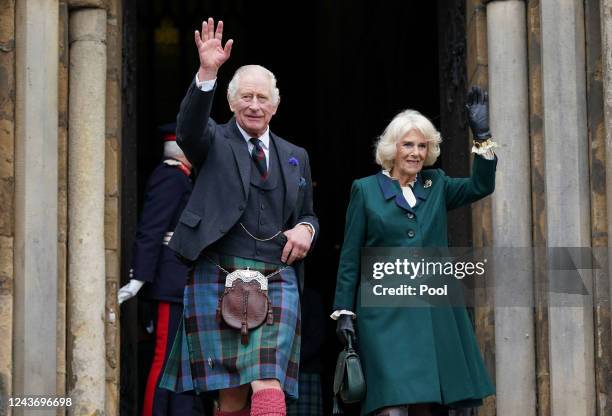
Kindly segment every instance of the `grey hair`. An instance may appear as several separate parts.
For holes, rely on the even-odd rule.
[[[375,153],[376,163],[383,167],[383,169],[390,170],[393,166],[396,154],[396,143],[408,134],[411,130],[417,130],[424,136],[427,142],[427,155],[424,162],[424,166],[429,166],[434,164],[440,154],[440,150],[441,136],[430,120],[415,110],[404,110],[395,116],[378,139],[375,145]]]
[[[183,152],[176,142],[174,141],[166,141],[168,142],[164,142],[164,151],[163,153],[165,157],[168,157],[176,159],[184,159],[186,158]]]
[[[233,101],[236,97],[240,78],[243,73],[252,71],[261,73],[265,75],[269,78],[271,86],[271,96],[272,102],[276,107],[280,101],[280,95],[279,90],[277,87],[277,81],[275,75],[271,71],[264,67],[259,65],[244,65],[237,69],[228,85],[227,94],[228,101]]]

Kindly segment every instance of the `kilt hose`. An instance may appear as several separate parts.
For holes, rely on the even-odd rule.
[[[160,383],[161,387],[177,392],[194,392],[198,394],[243,385],[255,380],[268,379],[277,379],[287,396],[297,399],[300,344],[300,310],[297,278],[293,267],[288,267],[268,280],[268,294],[273,307],[274,325],[264,324],[249,332],[249,345],[242,345],[240,332],[227,326],[224,322],[217,322],[216,315],[218,300],[224,289],[226,274],[203,255],[197,262],[185,288],[183,317]],[[222,256],[211,254],[210,258],[229,272],[247,267],[267,275],[283,266],[230,256]]]

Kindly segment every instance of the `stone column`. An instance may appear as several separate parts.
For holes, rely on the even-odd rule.
[[[15,7],[14,0],[4,1],[0,13],[0,71],[3,75],[0,79],[0,156],[0,199],[3,203],[3,208],[0,212],[0,333],[4,335],[0,339],[0,398],[0,415],[5,415],[7,411],[6,398],[12,396],[13,352],[13,307],[14,285],[14,216],[15,136],[15,28]]]
[[[58,394],[63,396],[67,394],[66,388],[67,372],[66,335],[68,311],[67,304],[67,268],[68,220],[68,106],[69,80],[68,76],[69,70],[69,17],[68,8],[65,0],[59,0],[59,59],[58,82],[58,193],[58,264],[57,335],[58,339],[57,352],[57,372]],[[62,416],[66,413],[64,408],[64,412],[58,412],[57,416]]]
[[[612,236],[612,0],[600,0],[602,57],[603,89],[603,112],[605,129],[606,155],[606,178],[607,212],[608,236]],[[608,249],[609,277],[609,287],[612,288],[612,250]],[[610,305],[612,305],[612,289],[610,295]]]
[[[26,394],[51,395],[56,394],[56,367],[57,257],[58,181],[57,177],[58,113],[58,1],[23,0],[16,2],[16,78],[15,203],[14,314],[13,397]],[[54,414],[55,410],[41,410],[41,414]],[[15,414],[22,414],[23,409],[15,409]]]
[[[525,3],[521,0],[493,1],[487,4],[488,48],[488,63],[491,131],[502,147],[496,150],[500,160],[497,172],[497,186],[492,198],[493,243],[495,247],[502,247],[507,255],[495,257],[495,315],[497,414],[502,416],[518,414],[528,416],[536,414],[535,379],[535,353],[533,330],[533,280],[530,251],[523,248],[531,246],[530,152],[529,145],[529,107],[527,77],[527,56]],[[516,273],[518,263],[524,267],[521,273]],[[524,249],[507,250],[512,247]]]
[[[69,366],[69,392],[74,404],[68,411],[72,414],[105,414],[105,277],[104,220],[105,123],[106,71],[106,10],[82,8],[71,11],[69,29],[70,49],[69,100],[69,153],[68,214],[69,314],[68,345],[70,361]]]
[[[590,202],[588,143],[587,137],[584,11],[582,0],[541,0],[542,66],[543,115],[545,146],[545,174],[547,210],[547,239],[549,247],[589,247],[591,242],[590,227]],[[550,293],[549,319],[550,387],[551,416],[572,415],[591,416],[595,414],[595,400],[593,338],[593,314],[592,299],[578,294]],[[587,288],[592,287],[590,276],[582,270],[581,275]],[[548,280],[551,285],[556,283],[552,280]]]

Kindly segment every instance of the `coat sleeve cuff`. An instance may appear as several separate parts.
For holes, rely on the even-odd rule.
[[[333,320],[337,320],[341,315],[349,315],[353,317],[354,320],[356,316],[356,314],[350,311],[346,310],[335,310],[330,316]]]
[[[315,228],[314,227],[311,223],[307,222],[301,222],[296,225],[298,225],[302,224],[306,225],[310,228],[312,232],[311,237],[311,244],[314,239],[316,232]]]

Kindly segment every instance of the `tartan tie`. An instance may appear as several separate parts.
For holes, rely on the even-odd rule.
[[[261,176],[262,180],[266,180],[268,176],[266,157],[263,149],[260,144],[260,140],[256,138],[250,138],[250,142],[254,145],[251,154],[251,156]]]

